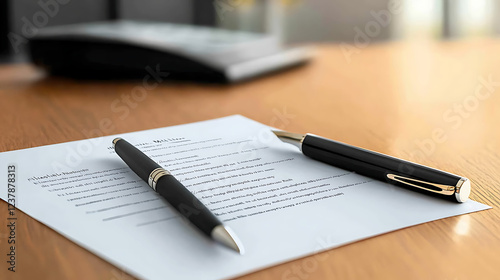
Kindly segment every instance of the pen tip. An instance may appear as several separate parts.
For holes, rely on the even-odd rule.
[[[288,131],[284,131],[270,130],[282,141],[291,144],[301,149],[302,142],[306,135],[302,134],[287,132]]]
[[[285,131],[273,130],[271,130],[277,137],[281,139],[286,138],[296,140],[301,140],[305,135],[303,134],[293,133]]]
[[[238,239],[234,233],[229,227],[221,225],[217,225],[212,231],[211,235],[213,239],[226,246],[234,250],[240,254],[244,254],[244,249],[241,243]]]

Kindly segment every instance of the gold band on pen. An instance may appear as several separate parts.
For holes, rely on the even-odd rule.
[[[123,139],[119,137],[112,140],[113,146],[114,147],[115,147],[117,142]]]
[[[155,191],[156,191],[156,185],[159,179],[164,176],[166,175],[170,175],[172,174],[168,171],[162,168],[155,168],[150,174],[148,179],[148,183],[151,188]]]

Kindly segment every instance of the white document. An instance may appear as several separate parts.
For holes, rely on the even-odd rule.
[[[271,133],[269,127],[240,116],[229,117],[190,124],[8,152],[0,154],[0,182],[7,184],[7,170],[9,165],[15,165],[17,180],[16,207],[101,257],[137,277],[151,279],[210,279],[234,277],[290,260],[377,235],[421,223],[490,208],[473,201],[458,204],[406,190],[312,160],[302,154],[293,146],[281,142]],[[237,234],[245,248],[245,255],[240,255],[209,239],[182,218],[157,194],[125,165],[112,148],[112,138],[121,137],[133,144],[169,171]],[[7,190],[1,190],[1,199],[7,200]],[[290,271],[288,277],[299,276]]]

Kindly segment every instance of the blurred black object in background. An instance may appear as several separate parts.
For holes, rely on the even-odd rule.
[[[180,80],[191,80],[207,82],[236,82],[245,80],[271,72],[304,63],[312,56],[309,48],[285,48],[275,36],[258,33],[235,31],[191,25],[156,22],[132,21],[120,20],[59,26],[42,29],[30,41],[30,56],[34,63],[45,68],[53,75],[82,79],[142,79],[146,75],[156,76],[161,75],[165,78]]]
[[[197,25],[208,26],[215,26],[216,24],[216,14],[213,1],[194,1],[193,4],[193,24]]]
[[[83,1],[67,0],[0,0],[0,62],[26,61],[24,57],[26,53],[26,42],[42,28],[70,24],[122,19],[141,20],[210,26],[214,26],[216,22],[215,12],[212,1],[176,0],[87,0]]]
[[[119,0],[108,0],[108,9],[107,7],[108,13],[108,19],[111,20],[115,20],[119,18],[119,11],[120,9],[119,2],[120,4]]]
[[[9,1],[7,0],[4,0],[0,1],[0,55],[4,55],[8,53],[9,52],[9,48],[8,33],[10,29],[9,18],[8,16],[9,12]]]

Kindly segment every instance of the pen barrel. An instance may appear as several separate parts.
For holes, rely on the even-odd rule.
[[[185,187],[174,177],[170,175],[166,175],[161,177],[158,181],[156,187],[156,191],[166,199],[176,210],[204,233],[210,237],[212,233],[212,230],[217,226],[222,224],[215,215],[211,213],[209,209],[203,204]]]
[[[421,192],[437,194],[439,196],[444,196],[454,201],[461,202],[466,200],[470,192],[470,183],[466,178],[446,172],[376,152],[364,149],[321,137],[310,135],[306,135],[302,141],[301,149],[304,155],[319,161],[375,179],[392,184]],[[462,185],[464,186],[460,194]]]
[[[148,182],[150,174],[152,171],[158,168],[161,168],[161,166],[147,156],[134,146],[125,140],[118,138],[114,140],[115,150],[120,157],[138,176],[146,182]]]

